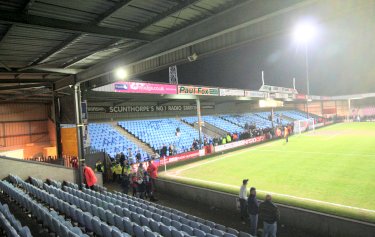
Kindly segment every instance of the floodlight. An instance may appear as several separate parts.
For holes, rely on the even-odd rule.
[[[117,68],[115,71],[115,75],[117,79],[123,80],[127,78],[128,76],[128,72],[123,68]]]
[[[299,43],[306,44],[312,41],[316,36],[318,32],[318,30],[316,24],[312,21],[303,21],[296,25],[296,26],[293,33],[293,37],[296,43]]]

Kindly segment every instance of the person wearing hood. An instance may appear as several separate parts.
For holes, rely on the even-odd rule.
[[[257,230],[258,216],[259,210],[259,206],[258,202],[256,198],[256,189],[255,187],[251,187],[250,190],[250,194],[247,201],[247,205],[250,222],[250,233],[252,236],[256,236]]]

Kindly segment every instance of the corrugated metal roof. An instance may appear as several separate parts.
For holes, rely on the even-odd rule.
[[[29,1],[30,0],[0,0],[0,10],[14,11],[18,11],[19,9],[24,7]]]
[[[94,21],[98,15],[104,12],[114,5],[115,1],[95,0],[86,1],[68,0],[59,1],[53,0],[37,0],[31,7],[29,11],[30,14],[63,20],[76,22],[83,23],[88,23]]]
[[[57,28],[32,25],[28,22],[11,24],[7,19],[0,23],[0,79],[38,79],[42,78],[53,79],[59,79],[66,76],[66,74],[48,72],[40,74],[24,73],[23,69],[31,67],[35,70],[46,70],[55,67],[60,70],[65,68],[76,69],[84,69],[119,54],[124,53],[147,43],[144,41],[110,36],[106,37],[103,33],[95,34],[89,31],[69,30],[63,27],[59,27],[60,22],[54,22]],[[15,14],[25,14],[21,18],[26,17],[27,14],[50,19],[45,21],[61,20],[80,24],[84,27],[95,26],[124,30],[131,32],[138,32],[152,35],[161,36],[200,20],[213,14],[229,4],[235,4],[237,0],[191,0],[187,1],[161,0],[71,0],[0,0],[0,11],[11,12]],[[9,69],[14,71],[8,73]],[[23,70],[18,72],[19,68]]]

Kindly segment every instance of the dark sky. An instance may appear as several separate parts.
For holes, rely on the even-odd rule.
[[[309,57],[310,93],[316,95],[336,95],[360,93],[375,92],[375,16],[369,12],[361,12],[321,24],[318,37],[309,46]],[[265,71],[265,84],[287,87],[292,87],[292,78],[296,77],[296,88],[301,93],[306,93],[305,74],[305,59],[304,48],[293,43],[290,32],[285,34],[257,40],[240,47],[204,58],[200,58],[196,61],[178,66],[179,84],[190,84],[239,88],[258,90],[261,85],[261,70]],[[168,82],[168,69],[142,76],[141,80],[150,81]]]

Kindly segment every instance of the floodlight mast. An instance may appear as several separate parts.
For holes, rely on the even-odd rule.
[[[298,24],[295,29],[293,33],[293,36],[294,40],[297,44],[301,44],[304,46],[305,54],[305,59],[306,87],[307,91],[306,102],[306,107],[307,119],[309,119],[309,109],[308,104],[310,97],[309,75],[309,62],[308,57],[309,49],[308,47],[312,40],[316,37],[317,33],[317,28],[315,24],[313,22],[309,21],[303,21]]]

